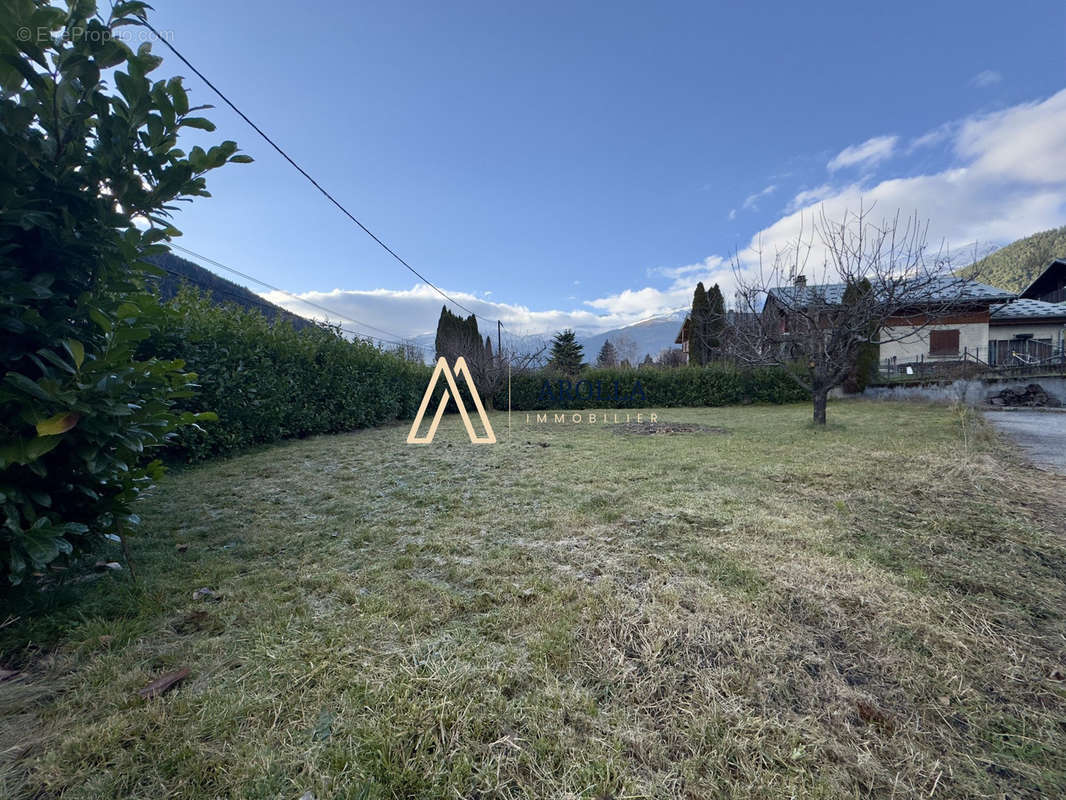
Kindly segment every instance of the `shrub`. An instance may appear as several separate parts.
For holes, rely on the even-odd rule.
[[[704,367],[695,366],[672,369],[590,369],[573,378],[550,370],[533,371],[511,376],[511,407],[516,410],[536,410],[552,408],[638,408],[692,406],[720,406],[747,403],[783,403],[810,400],[809,394],[790,378],[784,369],[775,367],[744,369],[727,365],[716,364]],[[507,386],[495,395],[495,408],[507,408]]]
[[[352,430],[414,416],[429,379],[430,368],[382,351],[363,341],[348,341],[331,328],[310,326],[297,331],[288,322],[267,320],[261,312],[211,304],[207,298],[185,289],[167,307],[166,322],[144,347],[158,358],[180,358],[199,375],[196,400],[186,400],[190,408],[206,407],[217,415],[218,421],[179,433],[170,449],[173,456],[184,461],[198,461],[281,439]]]
[[[147,267],[140,259],[160,249],[157,243],[178,233],[169,223],[169,210],[175,200],[206,195],[204,172],[238,159],[235,142],[184,153],[175,146],[182,128],[213,129],[207,120],[192,115],[180,78],[151,82],[146,76],[161,63],[146,43],[133,53],[114,32],[120,25],[137,24],[146,11],[143,2],[116,3],[107,17],[99,17],[91,0],[57,8],[42,0],[5,4],[6,19],[0,32],[0,268],[0,568],[14,584],[62,556],[73,557],[102,537],[137,521],[129,502],[161,473],[161,466],[146,454],[197,417],[174,409],[194,379],[179,360],[135,357],[137,344],[154,334],[164,317],[156,299],[142,290]],[[100,73],[111,69],[118,93],[105,95]],[[14,38],[15,30],[31,32],[24,42]]]

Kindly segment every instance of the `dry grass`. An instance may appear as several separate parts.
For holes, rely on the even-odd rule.
[[[114,576],[50,595],[47,608],[0,631],[6,661],[26,669],[26,677],[1,685],[0,791],[39,797],[385,797],[1012,797],[1053,797],[1066,795],[1066,624],[1066,481],[1029,468],[970,415],[946,408],[842,402],[830,408],[831,428],[811,430],[808,407],[662,410],[660,420],[709,427],[695,434],[630,435],[599,426],[528,426],[519,414],[510,438],[502,415],[495,418],[501,444],[472,448],[451,419],[430,446],[407,446],[399,427],[297,442],[173,475],[142,503],[146,534],[133,550],[143,587]],[[135,692],[162,673],[187,664],[192,677],[159,700],[144,702]],[[205,585],[223,596],[219,602],[193,601],[192,592]]]

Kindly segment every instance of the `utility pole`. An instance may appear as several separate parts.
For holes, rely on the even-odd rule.
[[[502,365],[502,348],[501,344],[502,340],[502,323],[498,318],[498,333],[497,356],[498,361],[501,367]]]

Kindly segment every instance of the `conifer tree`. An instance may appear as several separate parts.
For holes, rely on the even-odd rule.
[[[553,368],[567,375],[576,375],[582,370],[583,348],[576,340],[576,333],[569,328],[556,334],[552,341],[550,363]]]
[[[606,339],[598,355],[596,363],[598,367],[612,367],[617,366],[617,354],[615,349],[609,340]]]
[[[706,291],[702,282],[698,282],[694,294],[689,320],[689,363],[699,365],[707,364],[708,356],[709,319],[711,311]]]
[[[726,314],[724,297],[717,283],[707,292],[708,309],[707,332],[707,347],[706,356],[708,361],[716,358],[723,343],[723,335],[726,325]]]

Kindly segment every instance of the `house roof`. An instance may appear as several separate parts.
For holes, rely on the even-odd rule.
[[[1058,279],[1066,276],[1066,259],[1053,259],[1019,296],[1023,298],[1033,298],[1055,289],[1058,284]]]
[[[1016,297],[1014,293],[974,281],[949,277],[943,277],[930,284],[923,281],[920,289],[916,289],[914,301],[917,304],[955,300],[962,302],[993,302],[1010,300]],[[842,304],[846,283],[820,285],[774,287],[769,290],[769,295],[787,307],[805,307],[815,302],[831,305]],[[900,297],[901,302],[906,301],[905,294]]]
[[[688,340],[688,330],[690,317],[686,317],[675,340],[675,344],[682,344]]]
[[[1066,303],[1053,303],[1023,298],[1006,304],[990,306],[991,323],[1035,319],[1055,319],[1060,318],[1066,320]]]

